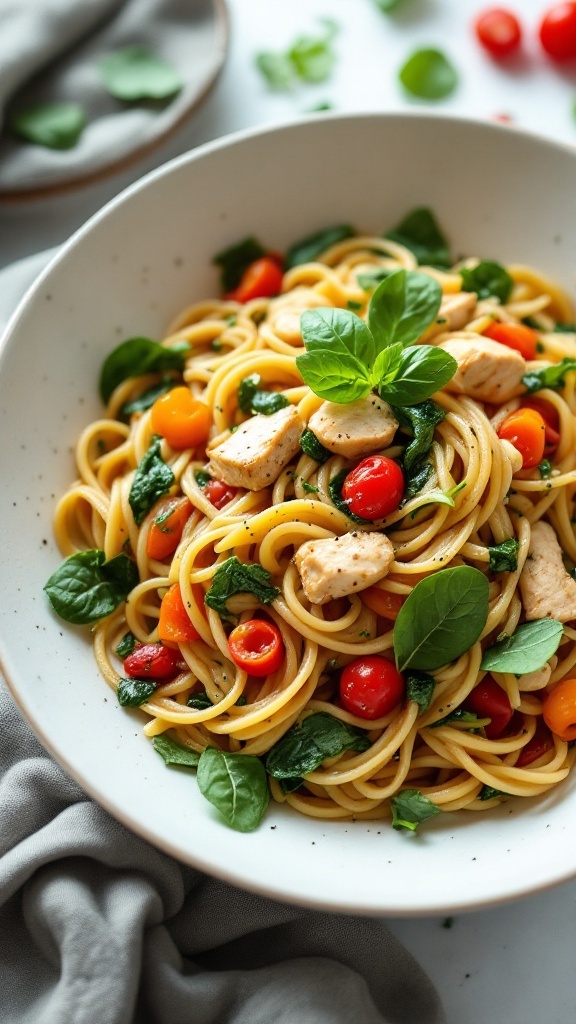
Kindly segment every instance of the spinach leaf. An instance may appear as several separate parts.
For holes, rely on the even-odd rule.
[[[281,392],[267,391],[260,388],[261,380],[260,374],[254,373],[241,380],[238,389],[238,403],[241,410],[245,413],[270,415],[289,405],[288,399]]]
[[[440,571],[419,582],[405,601],[396,620],[393,637],[397,666],[401,672],[408,668],[432,671],[452,662],[468,650],[479,638],[486,623],[488,612],[489,582],[482,572],[470,566],[458,566]]]
[[[449,381],[457,370],[457,361],[450,355],[437,347],[426,345],[405,347],[400,357],[399,365],[390,375],[390,381],[385,375],[379,385],[378,392],[390,405],[411,406],[426,401]]]
[[[417,789],[407,789],[399,792],[391,801],[391,806],[393,818],[392,822],[394,829],[401,830],[415,831],[422,822],[440,813],[440,808],[433,803]]]
[[[302,777],[295,776],[290,778],[278,780],[280,788],[283,793],[288,794],[293,792],[300,788],[304,781]]]
[[[404,502],[406,502],[420,492],[428,481],[433,472],[433,465],[429,462],[418,463],[411,471],[405,471],[405,480],[406,484],[404,494]]]
[[[377,357],[373,336],[364,321],[354,312],[342,309],[321,308],[305,311],[301,317],[301,331],[307,352],[296,358],[296,365],[304,380],[315,394],[327,400],[343,403],[348,403],[363,397],[370,391],[372,384],[370,369]]]
[[[139,582],[138,570],[135,562],[123,552],[106,562],[104,552],[98,549],[90,549],[70,555],[50,577],[44,588],[52,606],[60,617],[74,624],[87,624],[100,620],[113,612],[125,599],[129,593]]]
[[[209,482],[213,479],[207,471],[203,470],[195,470],[194,475],[195,479],[198,485],[203,490]]]
[[[560,363],[547,366],[537,370],[528,371],[522,378],[522,382],[526,388],[528,393],[533,393],[545,388],[558,389],[564,386],[566,373],[576,370],[576,359],[568,357],[564,357]]]
[[[419,714],[422,714],[429,706],[433,698],[435,686],[435,681],[434,677],[427,673],[419,671],[409,671],[406,676],[406,695],[408,700],[413,701],[419,705],[420,709]]]
[[[426,207],[414,208],[396,227],[384,236],[404,246],[414,253],[419,264],[433,266],[446,269],[451,266],[452,262],[447,242],[432,211]]]
[[[412,95],[422,99],[431,100],[437,100],[444,99],[454,91],[458,83],[458,75],[453,65],[441,51],[435,48],[425,48],[414,52],[399,71],[399,79],[406,90]]]
[[[282,738],[269,751],[266,761],[266,769],[270,775],[278,779],[290,779],[308,774],[316,769],[327,758],[335,757],[347,750],[362,752],[370,747],[370,741],[364,732],[341,721],[333,716],[323,712],[318,712],[304,718],[301,724],[292,726]]]
[[[355,232],[350,225],[342,224],[313,233],[293,244],[286,253],[285,264],[287,270],[302,264],[317,261],[324,251],[333,245],[354,236]]]
[[[124,420],[128,420],[133,414],[145,411],[150,408],[158,398],[176,386],[178,382],[173,377],[167,376],[163,376],[162,380],[145,391],[136,398],[123,404],[120,409],[120,417]]]
[[[508,672],[518,675],[526,674],[541,669],[557,650],[563,635],[563,624],[555,619],[545,618],[524,623],[518,627],[512,635],[496,642],[493,646],[485,650],[480,667],[489,671]]]
[[[134,707],[139,706],[147,701],[155,691],[157,685],[154,681],[141,679],[127,678],[123,678],[119,680],[117,691],[117,696],[119,704],[124,707]]]
[[[328,488],[330,497],[335,507],[355,523],[363,525],[371,523],[373,521],[362,518],[351,511],[346,501],[342,498],[341,493],[343,483],[349,471],[347,469],[343,469],[330,480]]]
[[[86,118],[83,108],[79,104],[68,102],[55,102],[51,103],[39,103],[16,111],[10,116],[9,127],[13,133],[31,143],[53,149],[64,150],[72,148],[76,143],[84,130]]]
[[[368,309],[367,324],[374,337],[378,351],[399,342],[405,347],[418,339],[436,318],[442,297],[441,286],[431,277],[416,271],[397,270],[382,281],[377,287],[371,298]]]
[[[213,704],[205,690],[202,692],[192,693],[187,700],[187,706],[195,710],[202,711],[213,707]]]
[[[511,795],[506,793],[505,792],[489,786],[485,784],[480,791],[478,795],[478,799],[482,801],[486,801],[492,799],[496,797],[505,796]]]
[[[514,284],[513,280],[504,267],[496,261],[482,260],[473,268],[461,268],[460,273],[462,281],[462,290],[468,292],[476,292],[478,299],[484,299],[494,296],[499,299],[501,303],[507,303]]]
[[[148,449],[137,468],[131,487],[128,500],[133,513],[136,524],[140,525],[147,514],[158,499],[169,491],[175,481],[174,475],[169,466],[165,463],[160,454],[161,438],[156,434],[152,439]]]
[[[457,708],[447,715],[433,723],[428,727],[436,728],[450,724],[454,722],[461,722],[466,723],[467,728],[470,732],[477,733],[480,731],[479,724],[481,720],[475,713],[462,708]]]
[[[376,287],[380,282],[384,280],[392,274],[396,272],[396,269],[390,269],[382,267],[374,267],[376,268],[357,274],[357,281],[360,287],[366,291],[370,291]]]
[[[393,412],[402,427],[410,429],[414,435],[413,439],[405,450],[403,462],[405,471],[409,475],[419,467],[431,448],[435,428],[445,417],[445,411],[431,399],[421,403],[413,406],[393,407]]]
[[[322,464],[334,454],[323,446],[311,429],[306,428],[300,438],[300,446],[303,452],[318,463]]]
[[[145,337],[134,337],[123,342],[108,355],[102,367],[99,385],[102,402],[107,403],[115,388],[126,379],[147,373],[173,370],[182,371],[184,367],[186,354],[191,350],[188,342],[175,343],[172,347],[166,347],[157,342]]]
[[[167,765],[175,765],[189,767],[193,768],[197,767],[200,759],[200,754],[192,749],[171,739],[166,733],[153,738],[152,742],[155,750],[164,760]]]
[[[488,547],[489,557],[489,570],[495,572],[514,572],[517,568],[517,554],[519,547],[519,543],[515,538],[511,537],[497,545]]]
[[[133,45],[115,51],[106,55],[97,62],[98,69],[105,87],[112,96],[126,102],[133,102],[143,100],[163,100],[172,97],[182,89],[184,84],[183,80],[170,63],[156,55],[145,46]]]
[[[226,601],[235,594],[248,592],[254,594],[260,604],[271,604],[280,593],[279,589],[271,584],[271,574],[258,563],[248,564],[240,562],[236,556],[231,556],[218,567],[215,573],[210,587],[205,597],[205,603],[218,612],[223,619],[232,619],[231,613],[227,610]]]
[[[244,273],[250,264],[265,255],[266,251],[258,240],[252,237],[247,237],[242,241],[227,248],[214,256],[212,262],[220,268],[222,292],[230,292],[238,286]]]
[[[134,650],[138,643],[136,638],[131,631],[127,631],[123,636],[115,649],[116,655],[121,659],[125,659]]]
[[[229,753],[213,747],[207,747],[200,756],[197,772],[197,781],[201,793],[222,814],[228,825],[240,832],[249,832],[254,830],[261,821],[269,802],[269,793],[266,772],[261,761],[255,756],[236,753]]]

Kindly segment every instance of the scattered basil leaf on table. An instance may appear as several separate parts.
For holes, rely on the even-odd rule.
[[[120,705],[124,707],[136,707],[146,702],[156,690],[156,683],[150,680],[127,678],[123,678],[119,680],[117,691],[117,698]]]
[[[242,412],[249,414],[259,414],[270,415],[289,405],[288,399],[280,392],[261,390],[262,377],[256,372],[241,380],[238,389],[238,403]]]
[[[354,229],[349,225],[343,224],[334,226],[311,234],[291,245],[287,251],[285,259],[286,270],[302,264],[316,261],[323,252],[334,244],[354,236]]]
[[[136,562],[123,553],[105,562],[105,553],[98,549],[88,549],[74,554],[65,559],[50,577],[44,588],[52,606],[59,616],[70,623],[84,625],[100,620],[110,614],[124,601],[128,594],[140,581]]]
[[[400,70],[399,77],[402,84],[407,91],[418,98],[429,100],[438,100],[446,98],[454,91],[458,83],[458,75],[453,65],[441,51],[435,48],[424,48],[413,53]]]
[[[301,724],[292,726],[281,739],[269,751],[266,761],[266,769],[270,775],[278,779],[290,779],[308,774],[316,769],[326,758],[335,757],[347,750],[362,752],[370,747],[370,741],[364,732],[324,712],[318,712],[304,718]]]
[[[403,604],[395,623],[393,637],[397,668],[401,671],[409,668],[432,671],[452,662],[469,650],[480,637],[488,616],[489,586],[487,578],[477,569],[467,566],[456,566],[439,572],[419,582]]]
[[[488,547],[489,557],[489,567],[492,572],[512,572],[516,571],[518,564],[517,554],[519,549],[519,543],[515,538],[511,537],[496,545]]]
[[[168,735],[164,734],[153,738],[152,742],[155,750],[164,760],[167,765],[173,765],[196,768],[200,759],[200,754],[189,747],[179,743],[172,739]]]
[[[256,66],[265,79],[270,88],[280,91],[287,91],[302,83],[319,83],[328,79],[333,69],[336,59],[336,54],[333,47],[333,40],[338,31],[338,24],[330,18],[321,18],[321,22],[324,26],[324,32],[319,35],[301,35],[284,51],[260,51],[255,58]]]
[[[529,393],[533,393],[545,388],[558,389],[564,386],[565,380],[565,375],[569,372],[576,370],[576,359],[568,357],[564,357],[560,363],[529,371],[522,377],[522,382]]]
[[[520,675],[536,671],[543,667],[556,651],[563,636],[563,624],[555,619],[545,618],[524,623],[519,626],[512,635],[496,642],[493,646],[485,650],[480,667],[489,671],[508,672]]]
[[[432,211],[426,207],[421,207],[411,211],[393,230],[386,232],[385,237],[406,247],[416,256],[418,263],[447,269],[452,266],[452,262],[447,242]]]
[[[499,299],[501,303],[506,303],[510,296],[514,283],[512,278],[504,267],[495,261],[482,260],[474,268],[461,268],[459,273],[462,280],[462,290],[468,292],[475,292],[480,300],[493,296]]]
[[[422,714],[429,706],[433,697],[435,686],[435,679],[429,674],[424,672],[412,670],[406,674],[406,695],[408,700],[419,704],[419,714]]]
[[[207,747],[200,756],[197,771],[197,781],[201,793],[221,813],[228,825],[240,832],[249,832],[254,830],[261,821],[269,802],[269,792],[266,771],[261,761],[256,756],[225,752],[214,747]]]
[[[31,143],[53,149],[63,150],[72,148],[81,136],[86,123],[86,118],[82,107],[75,103],[61,102],[41,103],[14,112],[9,119],[9,126],[13,133]]]
[[[245,271],[251,264],[265,255],[266,251],[259,241],[253,237],[248,237],[237,243],[228,247],[214,256],[212,262],[220,268],[222,291],[227,292],[234,290],[239,284]]]
[[[133,513],[136,525],[140,525],[157,500],[169,491],[176,480],[171,469],[161,456],[161,438],[156,434],[152,438],[148,449],[137,468],[129,493],[128,500]]]
[[[303,432],[300,438],[300,446],[303,452],[319,464],[323,464],[327,459],[331,457],[333,453],[323,446],[311,429],[306,428]]]
[[[349,472],[349,469],[344,468],[331,478],[328,487],[329,494],[333,504],[338,510],[342,512],[352,521],[360,525],[372,524],[372,521],[359,516],[351,511],[348,504],[342,497],[341,492],[344,481]]]
[[[172,97],[183,88],[184,83],[181,77],[170,63],[143,46],[135,45],[117,50],[101,58],[97,64],[102,81],[108,92],[117,99],[128,102],[134,102],[142,100],[163,100]]]
[[[404,830],[415,831],[422,822],[440,813],[440,808],[431,801],[417,789],[401,790],[391,801],[393,827],[397,830]]]
[[[189,342],[180,342],[168,347],[146,337],[135,337],[126,340],[109,353],[103,364],[100,376],[99,387],[101,398],[106,404],[116,387],[125,380],[147,373],[169,371],[181,372],[184,368],[186,355],[190,352]]]
[[[272,585],[270,573],[258,563],[248,564],[240,562],[236,556],[232,556],[219,565],[215,572],[211,585],[205,597],[205,603],[219,613],[222,618],[229,619],[233,617],[226,607],[226,600],[237,593],[253,593],[260,604],[271,604],[281,591]]]

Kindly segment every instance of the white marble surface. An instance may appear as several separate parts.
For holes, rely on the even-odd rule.
[[[546,4],[538,0],[517,0],[515,7],[524,22],[526,41],[522,56],[504,67],[494,64],[477,45],[470,27],[475,14],[487,6],[477,0],[406,0],[394,16],[382,15],[372,0],[230,0],[231,50],[223,75],[206,103],[170,142],[127,172],[98,184],[43,201],[0,203],[0,266],[63,240],[110,197],[149,169],[188,148],[243,127],[289,120],[324,99],[340,110],[403,109],[410,103],[397,82],[397,70],[407,55],[419,46],[438,45],[449,55],[460,72],[460,87],[437,108],[489,118],[503,113],[513,117],[513,123],[572,145],[576,144],[576,119],[572,110],[576,96],[576,71],[555,69],[539,50],[535,29]],[[440,991],[451,1024],[567,1024],[573,1019],[573,946],[576,881],[515,903],[447,920],[440,918],[394,919],[386,923],[423,964]],[[270,93],[254,68],[254,54],[261,49],[283,49],[300,32],[314,32],[322,16],[334,18],[341,26],[336,42],[339,62],[329,83],[304,87],[288,95]]]

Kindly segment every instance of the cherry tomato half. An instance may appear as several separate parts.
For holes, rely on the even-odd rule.
[[[521,750],[515,765],[515,767],[524,767],[536,760],[553,747],[553,740],[550,732],[544,723],[542,717],[539,717],[533,737]]]
[[[255,618],[244,622],[235,627],[228,638],[228,644],[231,657],[235,664],[249,674],[256,677],[263,677],[276,671],[282,663],[285,654],[285,650],[281,632],[275,624],[263,619]]]
[[[183,668],[184,664],[178,650],[167,647],[162,644],[153,643],[138,646],[124,659],[123,666],[125,674],[131,678],[148,678],[158,681],[169,681],[175,678]]]
[[[548,10],[544,16],[539,29],[539,36],[542,47],[551,58],[557,61],[566,61],[576,58],[576,2],[564,2],[555,5]]]
[[[340,699],[345,709],[358,717],[373,720],[386,715],[396,707],[405,695],[405,680],[393,663],[378,654],[356,659],[347,665],[342,672],[340,682]]]
[[[156,508],[154,518],[149,528],[146,543],[146,552],[149,557],[158,560],[165,559],[175,551],[180,541],[184,527],[194,508],[186,496],[167,497],[160,501]]]
[[[546,439],[544,419],[538,411],[530,408],[524,407],[508,415],[498,427],[497,433],[500,438],[508,440],[522,456],[523,460],[522,468],[530,468],[536,466],[542,461]]]
[[[151,410],[151,421],[153,431],[165,438],[170,446],[176,450],[196,447],[207,440],[211,423],[211,414],[207,404],[195,399],[187,386],[180,386],[172,389],[159,397],[154,403]]]
[[[198,639],[199,634],[189,616],[183,600],[179,584],[177,583],[171,586],[162,599],[158,627],[158,634],[161,640],[174,644],[188,643]]]
[[[205,486],[204,491],[208,500],[219,510],[223,508],[230,501],[234,498],[237,492],[237,488],[230,486],[219,480],[215,479],[209,481]]]
[[[271,297],[278,294],[281,290],[283,275],[282,268],[277,257],[269,255],[258,259],[248,266],[237,288],[227,294],[225,298],[242,303],[261,297]]]
[[[382,519],[397,509],[403,497],[405,484],[403,473],[399,465],[391,459],[381,455],[374,455],[364,459],[345,477],[340,494],[353,514],[372,521]]]
[[[486,736],[490,739],[495,739],[501,735],[512,718],[513,711],[506,693],[491,676],[486,676],[471,692],[464,703],[467,709],[472,711],[480,717],[488,717],[492,720],[485,727]]]
[[[560,739],[570,742],[576,739],[576,678],[569,678],[558,683],[548,694],[543,703],[543,717],[546,724]]]
[[[501,59],[507,57],[519,47],[521,40],[521,27],[515,15],[508,10],[501,8],[490,8],[481,13],[476,20],[475,29],[477,37],[482,46],[496,59]]]

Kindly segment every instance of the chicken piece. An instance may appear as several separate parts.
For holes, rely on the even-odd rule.
[[[526,364],[522,356],[516,351],[482,336],[475,338],[445,340],[438,346],[454,357],[459,365],[455,374],[445,387],[449,390],[464,394],[474,399],[499,405],[522,392],[521,380],[526,370]]]
[[[294,559],[301,578],[304,591],[311,604],[322,604],[330,600],[356,593],[381,580],[387,573],[394,558],[394,549],[392,543],[384,534],[375,532],[366,533],[354,532],[338,537],[307,541],[296,552]]]
[[[519,690],[523,692],[533,692],[544,688],[548,683],[552,674],[556,667],[558,662],[558,655],[554,655],[541,668],[532,672],[521,675],[518,681]]]
[[[350,459],[382,449],[390,444],[399,425],[388,404],[372,393],[365,397],[345,405],[326,401],[320,407],[311,417],[308,425],[318,439],[329,451]]]
[[[454,294],[446,294],[442,298],[436,321],[445,319],[446,323],[440,325],[444,331],[451,331],[460,330],[465,327],[470,320],[477,303],[477,295],[473,292],[461,292]]]
[[[528,621],[549,617],[565,622],[576,618],[576,584],[564,567],[561,548],[553,528],[547,523],[539,521],[532,526],[528,555],[520,576],[519,584],[526,618]]]
[[[257,414],[243,423],[226,440],[207,452],[212,470],[218,478],[231,485],[256,491],[273,484],[284,468],[299,450],[299,441],[302,430],[302,423],[294,406],[289,405],[270,415]]]

